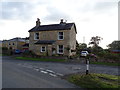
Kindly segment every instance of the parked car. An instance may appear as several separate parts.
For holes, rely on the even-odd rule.
[[[81,55],[79,56],[85,57],[89,54],[88,51],[81,51]]]
[[[16,49],[14,53],[16,54],[20,54],[22,52],[20,50]]]

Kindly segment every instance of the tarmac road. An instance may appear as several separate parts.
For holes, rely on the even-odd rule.
[[[61,78],[63,76],[68,74],[77,73],[85,73],[86,69],[86,65],[85,64],[81,64],[65,63],[47,62],[34,61],[20,60],[16,60],[8,56],[4,56],[2,60],[2,87],[5,88],[81,88],[79,87],[74,85]],[[118,67],[114,66],[96,65],[91,64],[90,67],[90,73],[104,73],[114,75],[119,75],[118,71]]]

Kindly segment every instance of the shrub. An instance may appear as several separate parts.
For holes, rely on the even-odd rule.
[[[119,61],[120,59],[120,54],[113,53],[106,51],[101,51],[103,52],[98,52],[97,54],[100,58],[104,59],[108,60],[107,59],[113,60],[117,61],[115,60]]]
[[[2,47],[2,50],[8,50],[8,48],[6,47]]]

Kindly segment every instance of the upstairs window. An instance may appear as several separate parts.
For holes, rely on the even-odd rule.
[[[58,40],[63,40],[64,38],[64,33],[62,32],[58,32]]]
[[[39,33],[34,33],[34,40],[38,40],[39,38]]]

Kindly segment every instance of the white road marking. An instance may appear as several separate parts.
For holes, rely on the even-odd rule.
[[[57,77],[57,75],[50,73],[48,74],[52,76],[54,77]]]
[[[32,68],[36,71],[40,71],[42,73],[48,74],[47,73],[51,76],[55,77],[59,76],[63,76],[63,74],[59,73],[57,73],[49,69],[41,68],[27,64],[19,64],[21,63],[17,64],[23,66],[21,67]]]
[[[57,73],[56,72],[57,75],[62,76],[63,76],[63,74]]]
[[[41,71],[41,72],[47,74],[45,73],[49,73],[45,71]]]
[[[56,73],[54,71],[48,69],[45,71],[52,73]]]

